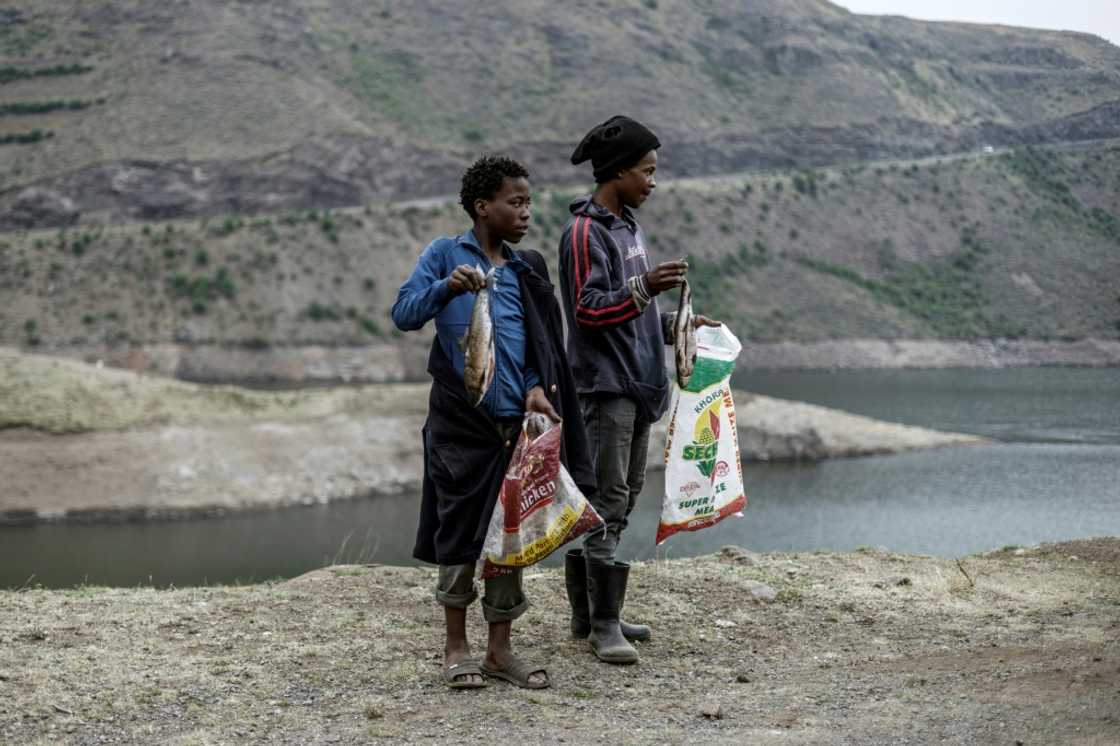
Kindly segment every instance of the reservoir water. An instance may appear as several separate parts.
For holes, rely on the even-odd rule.
[[[952,556],[1008,546],[1120,533],[1120,369],[1029,368],[996,370],[741,372],[735,385],[763,394],[818,403],[892,421],[984,435],[999,441],[986,445],[800,464],[743,464],[749,504],[742,518],[731,518],[708,530],[673,536],[658,548],[653,545],[663,485],[660,473],[651,473],[620,550],[626,559],[693,556],[733,543],[756,551],[847,550],[869,545],[896,551]],[[335,562],[409,563],[419,495],[369,497],[333,504],[183,521],[86,525],[53,524],[0,528],[0,587],[153,584],[157,586],[247,582],[294,575]]]

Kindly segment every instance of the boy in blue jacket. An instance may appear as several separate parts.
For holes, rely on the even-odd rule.
[[[504,679],[529,689],[549,686],[546,669],[527,664],[513,654],[510,645],[511,623],[527,609],[519,570],[486,580],[482,608],[490,629],[487,652],[481,663],[471,658],[465,630],[467,607],[478,597],[473,576],[496,499],[526,412],[542,412],[555,421],[564,420],[561,459],[584,494],[593,493],[595,483],[571,373],[564,353],[561,314],[543,257],[536,251],[511,249],[526,235],[531,217],[528,173],[522,165],[508,158],[486,157],[472,165],[463,176],[460,201],[474,226],[462,235],[437,238],[421,254],[408,280],[402,285],[392,311],[394,322],[403,331],[416,330],[434,318],[436,330],[427,368],[433,379],[423,436],[424,456],[423,494],[414,557],[440,566],[435,598],[445,609],[446,634],[443,679],[453,689],[484,686],[484,675]],[[495,346],[495,374],[483,399],[476,407],[466,396],[463,374],[465,361],[458,344],[469,326],[475,298],[481,284],[474,267],[496,271],[490,294]]]

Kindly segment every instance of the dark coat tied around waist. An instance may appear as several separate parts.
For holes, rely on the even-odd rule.
[[[439,345],[433,342],[427,370],[433,376],[428,417],[423,430],[424,466],[422,498],[414,557],[425,562],[450,565],[475,562],[479,558],[492,511],[513,450],[516,434],[508,446],[497,421],[467,401],[463,381]],[[579,488],[590,498],[596,491],[596,481],[573,378],[564,353],[561,313],[544,259],[537,251],[518,251],[519,255],[531,269],[518,275],[525,315],[527,364],[537,371],[548,399],[563,419],[563,443],[561,459]]]

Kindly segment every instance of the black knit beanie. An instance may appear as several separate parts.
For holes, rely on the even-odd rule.
[[[571,163],[578,164],[591,159],[596,183],[602,183],[613,178],[618,171],[632,167],[648,152],[660,147],[660,142],[654,133],[638,122],[626,116],[616,115],[591,130],[581,141],[571,156]]]

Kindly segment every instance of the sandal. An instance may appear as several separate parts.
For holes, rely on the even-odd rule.
[[[542,667],[535,668],[516,657],[512,655],[509,662],[502,670],[488,667],[484,661],[479,667],[484,675],[506,681],[520,687],[528,689],[541,689],[548,688],[550,684],[547,671]],[[545,680],[541,682],[530,682],[530,676],[540,673],[544,675]]]
[[[481,669],[477,660],[466,659],[445,667],[442,671],[443,682],[451,689],[475,689],[487,686]],[[479,676],[479,681],[473,681],[468,678],[459,678],[473,676]]]

